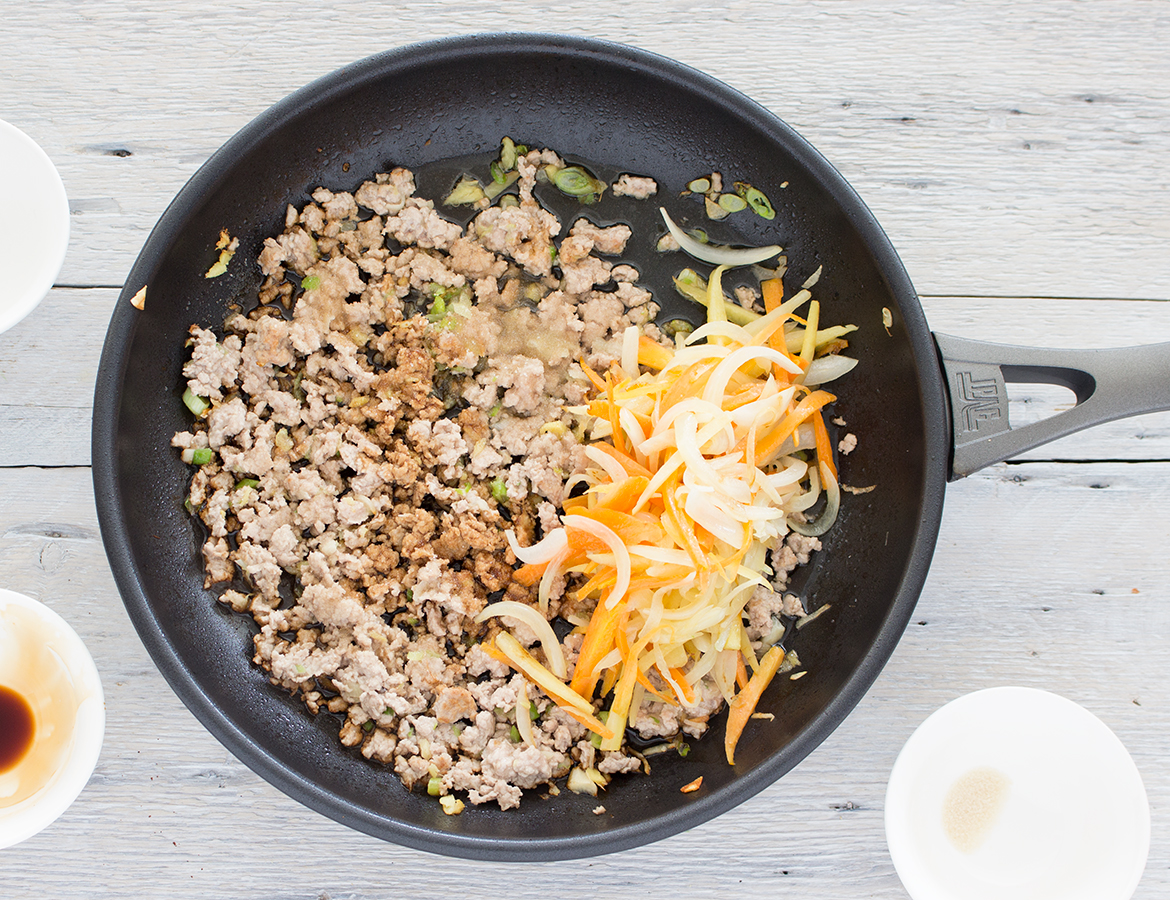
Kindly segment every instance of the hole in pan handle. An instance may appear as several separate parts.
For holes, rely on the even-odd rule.
[[[1170,409],[1170,343],[1111,349],[1046,349],[973,341],[941,334],[934,335],[948,390],[953,446],[950,481],[964,477],[982,468],[1087,427],[1130,416]],[[1007,383],[1033,383],[1052,384],[1071,389],[1076,396],[1076,406],[1049,418],[1015,428],[1009,423]]]

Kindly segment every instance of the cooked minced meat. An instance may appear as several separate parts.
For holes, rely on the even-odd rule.
[[[517,806],[522,792],[563,775],[586,754],[605,771],[627,771],[640,761],[617,753],[597,761],[585,728],[530,688],[538,713],[534,746],[514,741],[514,711],[522,679],[483,652],[478,644],[499,625],[474,623],[475,616],[495,598],[535,604],[535,590],[515,584],[505,531],[511,527],[524,545],[556,525],[566,480],[584,468],[582,423],[564,410],[585,400],[589,384],[579,361],[604,370],[621,356],[621,332],[633,323],[660,339],[651,321],[658,308],[630,265],[617,264],[631,233],[625,225],[605,228],[579,217],[557,244],[563,224],[532,197],[540,150],[519,161],[519,205],[483,208],[465,229],[451,223],[416,193],[412,172],[397,168],[347,193],[318,188],[303,209],[288,207],[284,232],[266,241],[257,261],[265,278],[257,310],[229,316],[221,334],[194,324],[185,376],[191,392],[210,401],[210,410],[172,441],[180,449],[210,448],[214,459],[194,472],[189,501],[209,532],[203,549],[206,581],[232,609],[249,612],[256,621],[255,661],[314,713],[326,709],[342,717],[340,741],[393,768],[408,788],[466,792],[472,802]],[[564,586],[556,585],[549,615],[559,612]],[[516,626],[513,633],[532,646],[536,637]]]
[[[184,378],[202,413],[171,441],[196,466],[187,502],[208,531],[203,547],[205,583],[228,606],[255,619],[254,661],[314,714],[326,710],[340,717],[340,742],[393,769],[407,788],[515,808],[524,790],[540,787],[578,767],[606,776],[642,770],[646,761],[633,751],[600,752],[584,726],[480,646],[503,626],[543,662],[543,651],[531,626],[506,616],[475,623],[487,604],[504,599],[538,608],[537,589],[517,583],[507,531],[528,546],[559,526],[566,485],[585,468],[590,419],[579,411],[592,386],[582,364],[603,372],[621,358],[624,331],[631,326],[669,346],[653,320],[659,308],[623,256],[632,231],[625,225],[602,227],[580,215],[567,228],[533,196],[541,165],[561,164],[552,151],[534,150],[518,157],[516,193],[511,204],[478,203],[472,221],[460,228],[415,193],[414,175],[402,167],[377,176],[350,193],[318,188],[303,208],[288,207],[283,232],[265,241],[257,261],[264,278],[255,310],[230,314],[219,331],[193,324]],[[792,533],[770,549],[774,590],[758,588],[747,606],[750,638],[757,641],[805,611],[795,595],[781,593],[792,570],[821,544]],[[653,700],[636,709],[629,725],[647,740],[702,736],[724,697],[707,678],[699,682],[693,702],[678,707]],[[591,601],[578,601],[572,576],[554,581],[546,616],[588,617]],[[622,175],[612,193],[645,199],[658,189],[651,179]],[[535,713],[531,741],[518,739],[515,710],[527,696]],[[561,643],[571,672],[581,647],[582,634],[570,632]],[[654,671],[647,676],[656,690],[667,690]]]

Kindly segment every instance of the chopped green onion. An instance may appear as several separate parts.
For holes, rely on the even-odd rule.
[[[311,276],[307,276],[302,280],[301,285],[302,289],[306,291],[310,291],[319,289],[321,284],[321,280],[319,276],[313,275]]]
[[[453,206],[474,204],[486,196],[485,192],[477,180],[470,176],[464,175],[444,200],[444,205]]]
[[[701,177],[693,180],[687,184],[687,189],[692,192],[697,193],[705,193],[711,189],[711,182],[709,178]]]
[[[522,740],[517,726],[513,725],[510,729],[509,734],[510,740],[514,743],[518,743]]]
[[[445,315],[447,307],[446,302],[443,296],[437,294],[428,311],[428,317],[433,321],[437,321]]]
[[[517,181],[519,177],[518,171],[513,170],[504,174],[503,181],[492,180],[483,190],[483,196],[490,200],[494,200],[498,196],[505,190]]]
[[[502,140],[499,164],[502,170],[506,172],[516,168],[518,157],[518,151],[516,146],[510,137],[505,136]]]
[[[726,193],[720,195],[717,201],[720,207],[730,213],[737,212],[745,209],[748,205],[746,200],[736,194],[730,194]]]
[[[210,402],[206,399],[196,394],[188,387],[182,395],[182,400],[189,410],[196,416],[200,416],[210,407]]]
[[[209,448],[194,448],[191,454],[191,464],[198,466],[209,464],[213,458],[213,451]]]
[[[375,722],[372,720],[368,720],[361,725],[363,732],[370,733],[375,727]]]
[[[559,190],[568,195],[576,197],[586,203],[593,202],[605,188],[605,184],[596,179],[580,166],[568,166],[556,172],[553,178],[553,182]]]
[[[494,160],[490,165],[489,170],[493,181],[498,184],[504,184],[506,179],[505,171],[500,162]]]
[[[440,796],[442,789],[442,777],[433,777],[429,779],[427,786],[427,791],[428,795],[437,797]]]
[[[491,482],[491,496],[499,503],[504,503],[508,498],[508,494],[506,484],[503,476],[498,476]]]
[[[775,211],[766,195],[758,189],[744,182],[735,182],[735,190],[758,215],[765,219],[770,220],[775,219]]]
[[[243,478],[238,481],[235,486],[236,491],[246,488],[259,489],[259,481],[257,478],[248,478]]]
[[[519,198],[513,194],[505,194],[500,199],[498,204],[500,208],[512,208],[519,207],[520,203]]]

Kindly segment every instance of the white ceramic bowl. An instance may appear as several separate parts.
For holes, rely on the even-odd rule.
[[[105,720],[104,699],[98,672],[85,645],[69,625],[56,612],[24,595],[0,589],[0,684],[23,696],[32,708],[37,725],[33,745],[14,767],[0,774],[0,848],[11,846],[36,834],[58,818],[80,794],[95,768],[103,739]]]
[[[4,186],[4,214],[0,218],[0,269],[3,273],[3,288],[0,292],[0,334],[10,328],[31,312],[50,290],[65,258],[69,236],[69,207],[64,185],[51,160],[34,141],[13,125],[0,119],[0,173]]]
[[[1150,843],[1150,811],[1139,772],[1122,743],[1097,717],[1071,701],[1040,689],[1002,687],[975,692],[954,700],[929,716],[907,741],[892,770],[887,789],[885,820],[889,850],[898,873],[913,900],[982,900],[1126,900],[1133,894],[1144,870]]]

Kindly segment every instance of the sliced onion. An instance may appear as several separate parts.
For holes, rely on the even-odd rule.
[[[771,347],[749,345],[735,350],[718,364],[709,378],[703,394],[703,399],[711,403],[721,402],[731,377],[737,370],[751,361],[762,360],[774,363],[791,374],[800,374],[803,370],[784,353]]]
[[[564,550],[567,546],[567,536],[562,529],[558,528],[550,533],[538,543],[525,548],[519,545],[513,530],[509,529],[505,532],[506,538],[513,552],[520,561],[529,564],[540,564],[548,562]]]
[[[715,265],[740,266],[760,263],[782,252],[783,248],[777,245],[771,245],[763,247],[738,249],[725,246],[704,244],[684,232],[673,220],[664,208],[660,207],[660,212],[668,229],[684,251],[696,259]]]
[[[639,374],[638,355],[640,332],[639,326],[631,325],[624,330],[622,338],[621,368],[630,379],[636,379]]]
[[[481,623],[494,616],[506,616],[522,622],[533,630],[541,644],[550,671],[559,678],[563,679],[567,677],[567,667],[561,646],[549,622],[533,607],[514,601],[503,600],[486,606],[475,618],[475,623]]]
[[[826,383],[842,376],[852,370],[858,364],[856,359],[835,354],[829,354],[821,357],[814,358],[806,371],[803,383],[810,387]]]
[[[611,608],[628,592],[632,571],[632,567],[629,552],[621,538],[612,530],[598,521],[584,516],[574,515],[567,515],[562,518],[567,527],[574,527],[602,540],[611,550],[614,557],[613,562],[616,574],[615,584],[605,602]]]
[[[791,529],[803,535],[814,537],[824,534],[835,522],[839,511],[841,494],[839,484],[829,466],[823,464],[819,467],[824,485],[826,504],[824,509],[819,517],[811,523],[801,522],[790,519],[788,524]]]
[[[612,456],[590,445],[585,447],[585,453],[588,458],[602,468],[609,476],[613,483],[620,483],[628,477],[626,472],[619,461]]]
[[[563,568],[569,554],[567,547],[550,561],[541,577],[538,588],[538,603],[542,612],[547,613],[550,599],[552,586],[555,580],[563,574]]]

